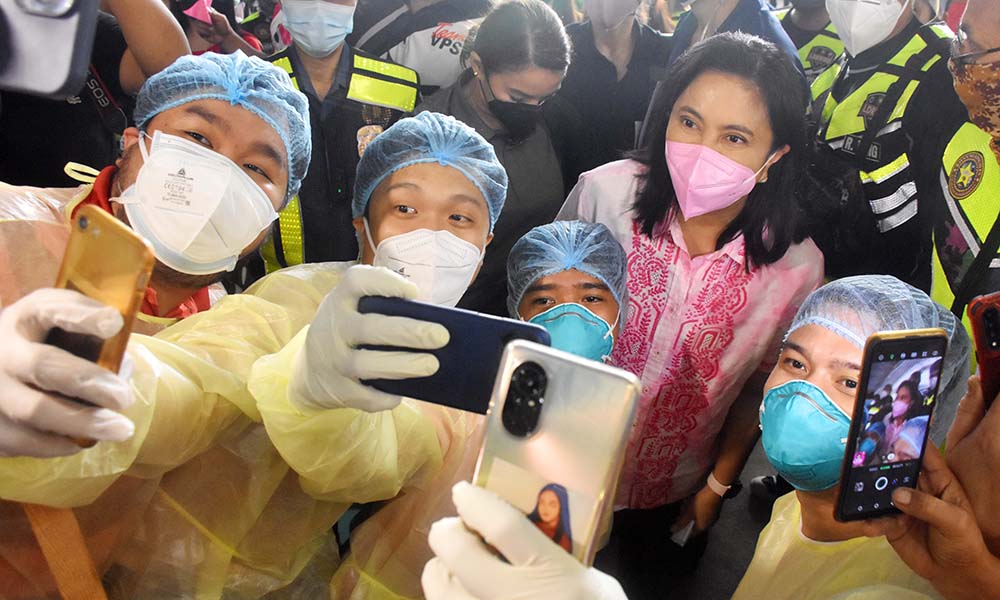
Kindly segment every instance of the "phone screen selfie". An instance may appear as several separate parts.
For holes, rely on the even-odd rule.
[[[941,377],[945,344],[941,338],[926,337],[870,343],[864,385],[858,399],[846,457],[849,461],[841,495],[840,511],[846,519],[866,518],[895,511],[890,497],[897,486],[915,487]]]

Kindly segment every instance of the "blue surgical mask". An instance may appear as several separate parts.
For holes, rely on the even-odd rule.
[[[320,58],[328,56],[342,44],[353,28],[353,20],[356,7],[335,4],[321,0],[282,0],[281,5],[286,21],[285,25],[298,48],[313,57]]]
[[[839,479],[851,420],[849,416],[832,401],[822,389],[807,381],[794,380],[770,389],[763,400],[760,410],[761,441],[767,458],[780,475],[798,490],[815,492],[828,489],[836,485]]]
[[[553,347],[592,360],[603,361],[610,355],[614,342],[612,332],[614,326],[580,304],[574,303],[565,303],[554,307],[529,319],[530,323],[541,325],[549,332]]]

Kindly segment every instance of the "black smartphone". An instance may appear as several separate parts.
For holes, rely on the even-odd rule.
[[[0,89],[37,95],[59,100],[64,100],[79,93],[86,81],[98,18],[99,0],[0,0]]]
[[[898,513],[891,500],[891,494],[896,487],[915,488],[928,436],[931,416],[937,398],[948,339],[945,330],[936,328],[880,332],[871,336],[866,343],[861,376],[843,463],[835,516],[840,521],[862,520]]]
[[[491,316],[461,309],[445,307],[397,298],[368,296],[359,299],[358,310],[362,313],[373,313],[410,318],[438,323],[447,328],[450,334],[450,341],[444,348],[429,352],[438,358],[440,365],[438,372],[430,377],[395,380],[368,380],[364,383],[384,392],[430,402],[481,414],[487,413],[496,376],[505,346],[511,341],[521,339],[549,346],[551,342],[549,334],[543,327],[522,321]],[[379,346],[363,346],[367,350],[408,350],[404,348]]]

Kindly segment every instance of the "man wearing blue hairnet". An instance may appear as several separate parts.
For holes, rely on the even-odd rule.
[[[73,508],[98,571],[116,597],[258,597],[273,590],[314,596],[327,588],[337,559],[330,528],[352,502],[390,499],[406,485],[428,480],[442,464],[442,444],[451,439],[450,421],[434,422],[411,403],[378,413],[358,411],[392,406],[385,398],[371,399],[353,374],[343,375],[333,393],[307,384],[289,385],[289,372],[308,380],[317,359],[329,373],[364,365],[364,353],[352,345],[371,342],[371,330],[387,331],[378,319],[331,319],[351,303],[344,298],[360,291],[416,297],[418,286],[387,270],[359,267],[359,274],[346,276],[352,263],[303,266],[272,274],[243,294],[229,296],[151,336],[132,335],[128,349],[133,367],[128,392],[96,394],[94,388],[113,386],[65,359],[29,374],[10,370],[16,349],[34,352],[43,335],[32,338],[45,310],[59,312],[55,324],[105,336],[115,324],[87,316],[81,297],[26,298],[0,313],[5,352],[1,376],[20,387],[0,391],[0,411],[11,425],[38,432],[82,435],[105,441],[63,458],[31,458],[78,450],[64,446],[47,453],[15,448],[22,457],[0,459],[0,498]],[[149,81],[140,95],[136,120],[143,131],[130,131],[118,170],[104,171],[92,187],[68,191],[2,187],[3,206],[20,221],[4,222],[2,236],[22,234],[19,250],[37,258],[30,266],[54,275],[71,207],[94,197],[149,240],[159,261],[151,289],[160,306],[181,301],[259,244],[276,210],[294,194],[308,163],[308,130],[303,100],[280,71],[258,60],[237,55],[184,58]],[[52,582],[18,505],[0,502],[0,578],[3,597],[37,597],[52,593]],[[438,185],[427,196],[464,197],[483,214],[499,209],[506,183],[487,158],[482,167],[469,168],[470,177],[489,172],[494,179],[466,183],[461,192]],[[193,208],[184,222],[162,209],[160,189],[184,171]],[[107,395],[118,401],[95,410],[86,429],[75,429],[89,410],[63,398],[103,399]],[[405,324],[407,332],[430,344],[443,344],[441,329],[418,322]],[[402,354],[396,376],[437,367]],[[443,146],[434,154],[432,167],[466,162]],[[31,386],[55,391],[35,399],[38,411],[18,404]],[[463,227],[476,219],[451,209],[442,220]],[[492,217],[477,220],[478,245],[485,246]],[[370,216],[374,239],[386,237],[383,223]],[[403,346],[410,340],[389,334],[382,341]],[[2,268],[28,265],[5,255]],[[6,287],[20,271],[12,269],[1,277]],[[318,360],[305,345],[324,349]],[[372,207],[385,191],[372,192]],[[405,218],[411,211],[389,208]],[[64,385],[45,387],[54,378]]]
[[[535,227],[514,244],[507,262],[508,294],[507,304],[511,316],[541,325],[549,331],[553,347],[594,360],[603,360],[610,355],[627,307],[626,253],[605,225],[573,221],[558,221],[553,223]]]
[[[733,598],[829,598],[850,592],[853,597],[938,597],[931,586],[902,563],[884,538],[866,538],[864,521],[839,522],[833,518],[846,442],[859,384],[864,345],[869,336],[880,331],[942,327],[949,337],[945,358],[935,369],[922,364],[924,384],[936,375],[940,381],[931,428],[932,443],[941,443],[954,418],[959,398],[963,395],[970,361],[970,343],[961,324],[950,311],[932,301],[925,293],[891,276],[860,276],[836,280],[814,291],[801,306],[786,336],[778,362],[767,383],[761,409],[762,446],[770,463],[796,490],[776,501],[769,524],[760,534],[755,555]],[[926,414],[910,420],[926,425]]]

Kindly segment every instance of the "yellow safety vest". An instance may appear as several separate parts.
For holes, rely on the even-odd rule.
[[[859,87],[839,102],[833,97],[832,88],[844,71],[846,55],[818,76],[812,85],[813,115],[820,114],[820,142],[833,150],[864,157],[864,170],[860,170],[860,177],[879,230],[884,233],[900,225],[917,214],[917,202],[911,202],[916,193],[910,162],[899,131],[908,105],[921,82],[915,75],[924,74],[942,59],[942,41],[950,39],[954,35],[947,26],[934,24],[921,28],[895,56],[881,66]],[[879,123],[868,123],[880,113],[881,105],[887,101],[892,103],[885,113],[886,117]]]
[[[390,110],[409,114],[415,108],[419,89],[419,78],[416,71],[394,63],[360,54],[354,51],[347,98],[365,105],[363,116],[376,133],[382,130],[381,124],[389,120]],[[296,195],[280,213],[269,239],[260,249],[268,273],[289,266],[304,263],[304,242],[299,199]],[[287,50],[269,57],[270,62],[288,73],[295,88],[300,88]],[[359,153],[363,150],[359,139]]]
[[[991,136],[971,123],[965,123],[951,139],[942,158],[941,184],[947,212],[939,221],[935,231],[932,271],[932,299],[946,307],[951,307],[963,276],[974,259],[979,254],[981,246],[1000,215],[1000,166],[989,146]],[[967,315],[963,315],[963,321],[971,337],[971,328]],[[993,257],[992,262],[997,263],[999,258]]]
[[[810,83],[825,70],[835,63],[844,54],[845,46],[840,39],[832,22],[830,22],[823,30],[816,32],[814,36],[802,46],[797,48],[799,57],[804,69],[807,79]],[[789,16],[791,9],[781,9],[774,14],[783,23]]]

